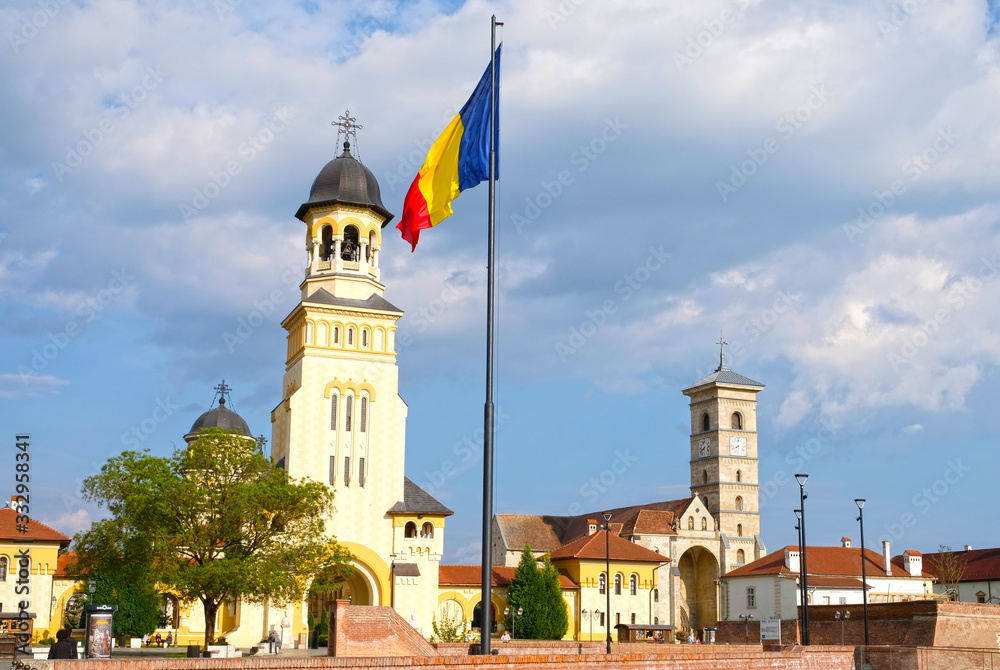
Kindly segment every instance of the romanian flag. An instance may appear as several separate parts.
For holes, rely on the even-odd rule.
[[[463,191],[489,179],[491,68],[487,67],[471,97],[430,148],[424,164],[420,169],[405,198],[401,219],[397,226],[405,240],[415,249],[421,230],[435,226],[453,213],[450,203]],[[495,56],[496,91],[499,96],[500,54],[501,49],[498,45]],[[494,147],[498,147],[498,129],[494,128]]]

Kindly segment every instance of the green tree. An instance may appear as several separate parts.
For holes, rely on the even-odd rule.
[[[98,474],[84,480],[83,497],[107,508],[111,516],[75,538],[81,566],[96,566],[112,557],[147,570],[152,581],[171,588],[183,602],[201,601],[205,615],[205,645],[212,643],[218,609],[228,598],[260,603],[300,599],[311,576],[327,570],[342,579],[350,575],[350,552],[325,536],[324,514],[332,507],[333,492],[323,483],[293,479],[268,459],[252,439],[213,428],[169,457],[155,457],[148,452],[127,451],[109,460]]]
[[[464,641],[467,630],[467,624],[461,612],[455,613],[454,614],[447,610],[443,612],[439,612],[440,616],[440,621],[436,615],[432,621],[432,626],[433,634],[431,640],[433,642],[450,643],[455,643]]]
[[[513,632],[514,636],[521,639],[561,639],[568,629],[568,610],[561,591],[558,572],[547,553],[543,558],[543,568],[539,569],[537,560],[531,551],[530,546],[526,545],[517,568],[508,589],[508,608],[510,612],[505,618],[505,627]],[[514,618],[519,608],[523,610],[523,614]]]

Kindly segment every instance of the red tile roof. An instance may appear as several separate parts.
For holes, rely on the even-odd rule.
[[[596,559],[605,560],[610,554],[610,560],[621,561],[632,561],[661,563],[670,560],[662,555],[607,531],[602,531],[594,534],[580,538],[561,547],[551,554],[552,560],[575,558],[582,559]]]
[[[961,581],[981,581],[995,579],[1000,579],[1000,548],[985,549],[953,552],[966,560],[966,569]],[[924,570],[932,574],[936,574],[936,564],[942,554],[938,553],[923,554],[923,561],[922,566]]]
[[[843,576],[860,577],[862,572],[861,563],[861,549],[854,547],[840,547],[808,546],[806,553],[808,575]],[[793,574],[784,566],[785,547],[758,560],[729,572],[725,577],[737,577],[776,574]],[[883,556],[875,551],[866,549],[864,553],[865,559],[865,572],[868,577],[889,577],[883,568]],[[893,563],[889,566],[892,571],[892,577],[905,578],[910,576],[903,568],[901,564]],[[788,550],[798,552],[798,546],[788,546]]]
[[[55,574],[56,577],[68,577],[70,576],[67,571],[68,566],[76,562],[77,558],[76,552],[68,552],[68,553],[58,556],[57,563],[57,568]]]
[[[41,522],[31,519],[26,525],[28,529],[26,533],[19,532],[16,518],[19,513],[9,507],[2,507],[0,511],[0,540],[11,541],[58,542],[61,546],[68,547],[71,542],[71,538]]]
[[[921,552],[914,550],[906,550],[904,553],[908,555],[915,556],[921,556]]]
[[[478,565],[439,565],[439,585],[472,586],[482,586],[482,568]],[[496,566],[492,568],[491,584],[496,587],[510,585],[517,567]],[[565,571],[560,571],[560,588],[572,590],[581,588],[568,575]]]

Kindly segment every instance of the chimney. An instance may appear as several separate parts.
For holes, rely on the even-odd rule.
[[[967,544],[968,545],[964,545],[964,551],[970,551],[972,550],[972,546]]]
[[[18,500],[18,495],[12,495],[9,505],[10,508],[19,513],[21,504]]]
[[[597,521],[593,519],[588,519],[588,535],[594,535],[597,531]]]
[[[883,559],[884,563],[883,567],[886,574],[891,576],[892,572],[891,567],[890,547],[890,543],[887,539],[882,542],[883,546]]]
[[[790,571],[797,574],[800,570],[800,553],[798,547],[785,547],[785,558],[784,563],[786,568]]]
[[[910,576],[922,576],[922,556],[919,551],[911,550],[906,550],[903,556],[904,568]]]
[[[842,537],[842,547],[846,548],[850,548],[851,546],[851,539],[848,537]]]

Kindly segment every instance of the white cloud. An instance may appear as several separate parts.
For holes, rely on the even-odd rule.
[[[89,511],[85,509],[80,509],[75,512],[65,514],[57,518],[51,520],[43,519],[42,522],[63,533],[72,537],[77,533],[89,529],[93,522]]]

